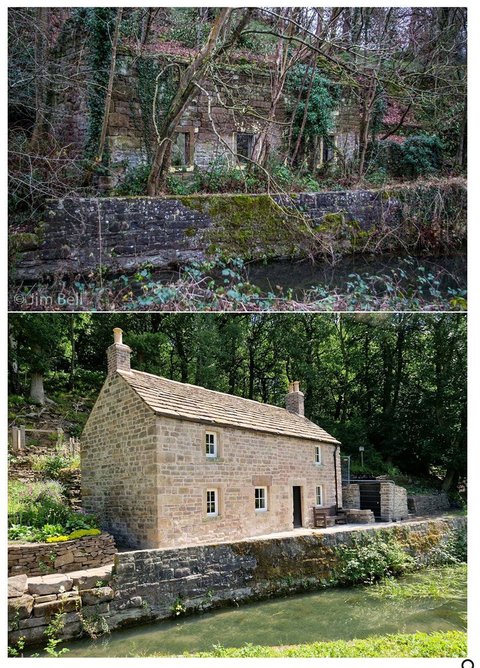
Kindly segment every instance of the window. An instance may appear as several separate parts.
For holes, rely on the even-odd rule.
[[[208,516],[218,516],[218,490],[214,489],[208,489],[206,493],[206,497],[207,513]]]
[[[320,485],[316,487],[316,506],[323,506],[323,487],[324,486]]]
[[[255,511],[267,511],[267,487],[256,487],[255,490]]]
[[[242,162],[247,162],[251,158],[253,150],[254,140],[254,135],[249,133],[236,133],[236,148],[237,158]]]
[[[205,439],[205,450],[207,458],[217,458],[217,437],[216,433],[212,432],[206,432]]]
[[[315,464],[319,465],[322,464],[322,453],[321,446],[315,446]]]
[[[175,167],[184,167],[190,164],[190,132],[178,132],[176,141],[172,146],[172,157],[171,164]]]

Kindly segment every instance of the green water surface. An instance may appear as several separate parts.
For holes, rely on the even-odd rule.
[[[81,640],[65,644],[70,650],[64,657],[107,657],[148,656],[153,654],[180,655],[186,652],[210,651],[216,643],[226,647],[240,647],[247,643],[270,646],[289,645],[322,641],[347,640],[375,635],[456,630],[466,630],[466,566],[425,570],[382,585],[348,588],[340,588],[264,601],[189,617],[118,631],[97,640]]]

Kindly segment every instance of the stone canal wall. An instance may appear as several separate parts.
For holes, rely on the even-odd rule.
[[[75,570],[96,567],[111,563],[116,552],[116,547],[113,537],[106,532],[95,536],[88,536],[78,539],[61,542],[45,543],[28,543],[24,544],[10,543],[8,547],[8,575],[24,574],[31,576],[38,576],[68,570]]]
[[[37,578],[16,577],[9,580],[9,640],[11,645],[23,637],[27,644],[41,643],[44,639],[43,634],[55,613],[64,613],[65,626],[61,634],[64,638],[78,637],[87,633],[99,633],[125,626],[154,621],[233,604],[321,587],[334,583],[339,560],[338,548],[352,545],[360,538],[380,533],[383,538],[395,537],[404,550],[423,564],[431,563],[449,540],[466,528],[466,517],[449,517],[382,526],[377,525],[290,536],[282,538],[251,539],[237,542],[194,547],[123,552],[116,554],[112,574],[109,568]]]
[[[147,263],[153,268],[175,267],[193,261],[203,260],[220,252],[248,259],[337,255],[346,253],[394,251],[408,247],[411,254],[430,246],[454,248],[465,240],[466,190],[462,184],[438,185],[417,188],[376,191],[364,190],[309,193],[273,196],[261,195],[216,195],[165,197],[64,198],[48,201],[44,220],[36,234],[11,235],[12,280],[34,280],[54,275],[72,275],[101,270],[116,273],[130,272]]]

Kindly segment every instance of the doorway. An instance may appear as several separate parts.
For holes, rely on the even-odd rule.
[[[301,486],[293,486],[293,524],[294,528],[298,528],[302,527],[302,516],[301,493]]]

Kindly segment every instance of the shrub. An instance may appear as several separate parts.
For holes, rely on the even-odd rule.
[[[112,193],[117,196],[140,196],[146,194],[147,190],[147,183],[151,168],[150,164],[141,164],[137,166],[129,168],[122,180],[117,184]]]
[[[417,135],[409,137],[401,144],[387,140],[374,144],[371,149],[370,158],[375,170],[368,179],[373,183],[372,176],[381,186],[383,175],[388,175],[412,179],[432,174],[440,170],[443,163],[443,146],[439,138],[435,135]]]
[[[18,482],[9,484],[9,524],[21,524],[38,528],[48,524],[62,524],[71,512],[66,504],[63,486],[55,480],[26,484]]]
[[[339,584],[347,585],[356,584],[370,584],[387,576],[398,576],[414,568],[415,562],[413,558],[405,552],[402,547],[394,537],[382,535],[378,533],[374,535],[364,535],[360,537],[354,537],[351,546],[342,545],[335,549],[340,562],[335,575]]]
[[[59,474],[62,469],[79,469],[80,465],[79,457],[60,454],[56,454],[54,455],[45,455],[37,457],[34,461],[32,467],[34,470],[43,472],[53,478],[58,478]]]

